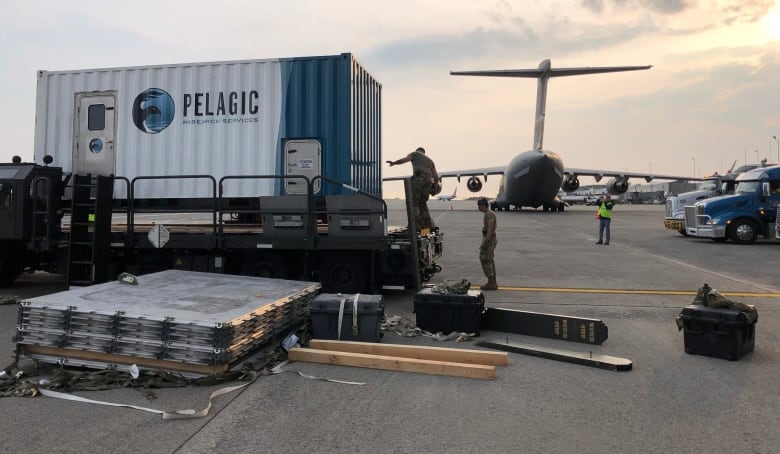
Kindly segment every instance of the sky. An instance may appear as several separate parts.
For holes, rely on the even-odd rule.
[[[701,176],[730,167],[732,162],[780,161],[777,141],[780,137],[780,5],[769,0],[512,0],[456,2],[445,0],[407,0],[392,2],[329,0],[116,1],[40,0],[32,2],[5,2],[0,22],[0,135],[4,140],[0,161],[8,163],[14,154],[32,161],[36,71],[323,55],[351,52],[382,85],[382,147],[384,160],[399,158],[422,145],[441,171],[503,165],[532,146],[536,80],[450,76],[449,71],[535,68],[547,57],[554,67],[653,65],[651,70],[550,79],[543,147],[561,155],[566,166]],[[383,186],[386,198],[402,193],[401,182],[388,182]],[[445,180],[442,192],[450,194],[457,184],[466,196],[465,181]],[[385,176],[410,174],[409,165],[384,169]],[[481,195],[495,196],[498,177],[487,181]]]

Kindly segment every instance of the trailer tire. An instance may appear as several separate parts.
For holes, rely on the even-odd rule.
[[[367,263],[359,254],[341,253],[324,255],[321,260],[320,273],[320,280],[323,285],[324,292],[335,293],[359,293],[368,287],[367,276]]]
[[[757,236],[757,227],[753,221],[746,219],[737,219],[729,228],[728,236],[735,244],[751,244],[755,243]]]
[[[0,260],[0,287],[9,287],[14,283],[16,278],[19,273],[18,266],[14,262],[10,262],[6,259],[7,260]]]
[[[288,271],[285,261],[279,255],[265,255],[256,257],[249,256],[245,257],[242,265],[241,274],[247,276],[279,279],[283,279],[287,278]]]

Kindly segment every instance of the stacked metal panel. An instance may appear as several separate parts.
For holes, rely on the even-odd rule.
[[[95,367],[138,365],[142,367],[208,374],[221,372],[256,348],[267,343],[276,335],[299,325],[306,319],[310,302],[319,291],[321,285],[317,283],[172,270],[137,277],[138,285],[111,282],[20,301],[18,317],[17,345],[21,354],[41,361]]]

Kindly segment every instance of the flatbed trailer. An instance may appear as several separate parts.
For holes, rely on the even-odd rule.
[[[5,285],[9,285],[20,272],[42,270],[66,275],[69,285],[89,285],[110,280],[124,272],[140,275],[168,269],[175,269],[301,280],[320,281],[327,292],[380,292],[384,289],[416,289],[441,268],[435,262],[443,253],[443,234],[439,231],[418,233],[415,225],[391,228],[387,225],[387,205],[381,198],[352,187],[352,195],[315,195],[312,188],[340,182],[323,177],[310,180],[304,176],[225,176],[218,181],[207,175],[137,177],[132,180],[110,176],[70,175],[52,167],[17,163],[0,165],[5,176],[24,168],[22,180],[0,180],[6,189],[14,187],[10,206],[0,210],[0,218],[5,224],[0,270]],[[204,181],[211,187],[212,197],[188,198],[134,198],[139,186],[149,179],[159,180],[165,178]],[[231,197],[231,184],[250,178],[295,179],[308,189],[302,194],[250,197]]]

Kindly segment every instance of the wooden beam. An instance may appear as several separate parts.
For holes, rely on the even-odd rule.
[[[358,353],[377,355],[460,363],[490,365],[499,366],[508,364],[508,354],[504,352],[494,352],[477,350],[391,344],[382,344],[348,341],[322,340],[314,339],[309,342],[309,347],[313,349]]]
[[[495,366],[458,363],[386,356],[312,349],[304,348],[293,348],[288,353],[288,358],[293,361],[298,361],[378,369],[464,377],[473,378],[491,379],[495,378]]]

